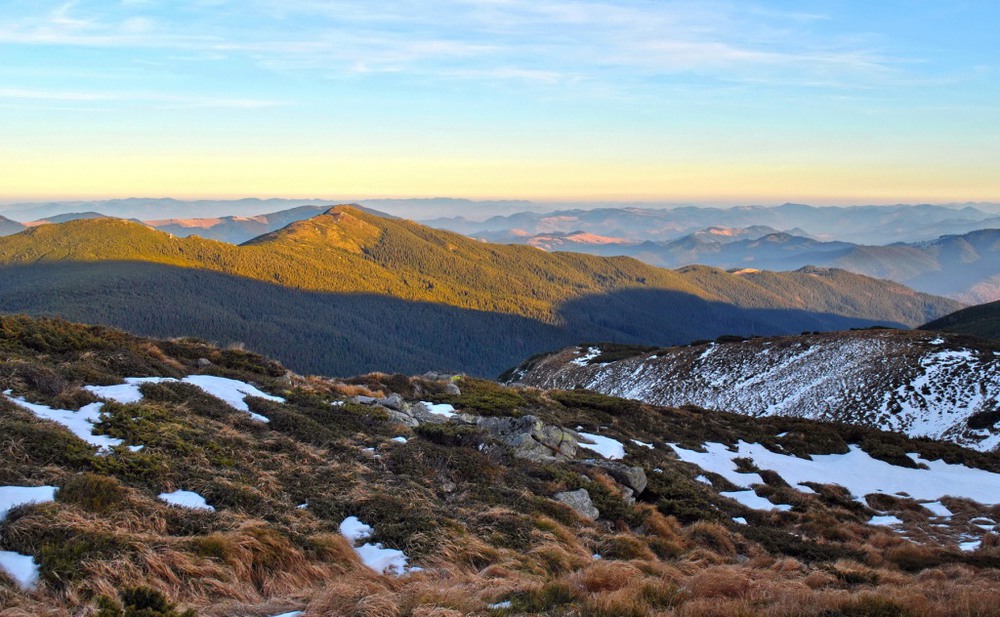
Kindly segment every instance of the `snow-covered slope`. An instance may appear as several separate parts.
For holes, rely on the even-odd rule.
[[[719,343],[661,349],[610,362],[602,362],[601,347],[593,345],[567,349],[525,365],[514,375],[519,383],[547,388],[587,388],[603,393],[663,405],[692,405],[756,416],[781,415],[851,423],[904,433],[910,436],[943,439],[981,450],[995,450],[1000,443],[1000,400],[1000,352],[972,340],[935,333],[882,330],[867,330]]]

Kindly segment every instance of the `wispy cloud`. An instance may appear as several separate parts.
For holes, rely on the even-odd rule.
[[[53,102],[147,104],[165,108],[217,108],[250,109],[283,106],[283,102],[253,99],[181,96],[152,93],[112,93],[81,91],[58,91],[12,88],[0,88],[0,100],[42,101]]]
[[[346,73],[409,71],[462,79],[522,78],[541,83],[564,83],[563,75],[584,76],[583,81],[607,81],[615,73],[634,71],[657,74],[696,73],[728,79],[760,80],[767,76],[793,81],[858,85],[902,68],[899,61],[857,44],[858,35],[820,36],[811,30],[813,24],[828,21],[825,15],[767,10],[734,1],[681,2],[654,0],[619,3],[582,0],[343,0],[336,2],[313,0],[193,0],[187,4],[186,20],[161,20],[144,13],[151,3],[126,0],[114,11],[102,3],[74,0],[55,4],[39,2],[43,9],[25,18],[0,22],[0,44],[151,48],[165,48],[177,52],[241,54],[264,67]]]

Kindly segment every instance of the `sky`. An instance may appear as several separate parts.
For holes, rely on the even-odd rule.
[[[0,3],[0,201],[167,196],[182,198],[269,197],[461,197],[487,199],[617,200],[707,203],[874,203],[1000,201],[1000,9],[993,0],[661,1],[513,0],[5,0]]]

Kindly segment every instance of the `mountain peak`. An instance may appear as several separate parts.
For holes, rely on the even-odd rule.
[[[339,248],[354,253],[362,253],[364,248],[370,245],[380,237],[383,231],[378,224],[379,217],[363,211],[360,206],[344,204],[331,207],[322,213],[310,218],[293,222],[282,228],[247,241],[241,246],[254,246],[277,245],[288,243],[313,246],[325,245],[331,248]]]

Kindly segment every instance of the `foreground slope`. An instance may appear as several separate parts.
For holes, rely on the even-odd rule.
[[[586,387],[603,393],[666,405],[691,404],[755,416],[788,416],[833,421],[902,432],[914,437],[944,439],[982,450],[995,450],[1000,443],[1000,348],[978,340],[921,331],[870,330],[720,343],[710,343],[656,350],[603,348],[598,345],[571,348],[529,363],[513,375],[520,383],[547,388]]]
[[[51,314],[120,326],[152,335],[197,335],[226,343],[238,341],[275,355],[299,370],[344,374],[377,369],[413,372],[444,368],[493,376],[528,355],[587,339],[647,344],[674,344],[727,333],[770,334],[847,328],[874,324],[916,325],[961,307],[955,302],[916,293],[897,285],[831,270],[815,270],[782,274],[734,274],[704,267],[667,271],[631,259],[544,252],[531,247],[491,245],[408,222],[375,216],[349,207],[340,207],[238,246],[194,237],[177,238],[125,220],[102,219],[43,226],[0,240],[0,311]]]
[[[925,330],[939,330],[990,339],[1000,340],[1000,301],[969,307],[943,317],[921,326]]]
[[[302,609],[310,617],[350,615],[802,615],[984,615],[997,607],[996,569],[1000,564],[994,502],[1000,501],[1000,458],[947,444],[792,418],[754,418],[693,408],[657,407],[581,391],[514,389],[470,378],[375,374],[344,381],[293,375],[276,363],[237,349],[218,349],[193,340],[156,341],[67,322],[4,317],[0,321],[0,447],[5,454],[0,480],[0,608],[7,615],[65,616],[86,614],[176,617],[182,608],[200,616],[245,615],[268,617]]]

